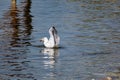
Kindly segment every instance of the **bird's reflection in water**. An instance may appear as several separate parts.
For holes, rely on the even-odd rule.
[[[45,68],[54,68],[54,65],[57,60],[57,58],[59,55],[59,50],[57,49],[45,48],[41,50],[41,53],[44,53],[44,60],[45,58],[44,62],[43,60]]]

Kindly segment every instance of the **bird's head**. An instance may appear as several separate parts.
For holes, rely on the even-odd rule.
[[[44,37],[40,39],[40,42],[47,42],[48,41],[47,37]]]

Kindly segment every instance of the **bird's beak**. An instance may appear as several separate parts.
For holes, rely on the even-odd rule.
[[[43,42],[42,38],[41,40],[40,38],[40,42]]]

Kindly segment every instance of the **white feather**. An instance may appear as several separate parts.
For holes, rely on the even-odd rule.
[[[49,30],[49,34],[50,36],[49,41],[47,37],[42,38],[42,39],[40,40],[44,42],[44,46],[49,48],[58,47],[58,46],[60,42],[60,38],[57,33],[57,29],[56,31],[55,27],[51,27]]]

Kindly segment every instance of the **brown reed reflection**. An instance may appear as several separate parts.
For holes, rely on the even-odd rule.
[[[30,13],[31,3],[32,3],[31,0],[27,0],[24,2],[23,2],[21,10],[17,10],[16,1],[17,0],[12,0],[11,5],[10,15],[12,19],[10,23],[11,23],[11,27],[13,28],[12,39],[14,40],[11,41],[11,45],[14,46],[23,46],[23,44],[25,44],[29,45],[30,43],[27,41],[24,40],[29,40],[29,36],[31,33],[32,26],[31,24],[32,20],[31,17],[32,17]],[[18,16],[21,15],[23,16]]]
[[[17,43],[17,40],[19,36],[18,33],[19,35],[19,21],[20,19],[18,17],[18,12],[16,2],[16,0],[12,0],[11,3],[10,14],[11,18],[11,22],[9,23],[12,25],[10,25],[13,30],[12,33],[12,39],[14,40],[11,41],[11,45],[15,45],[13,44]]]
[[[8,10],[7,9],[3,15],[3,18],[1,18],[0,25],[1,25],[0,27],[2,30],[4,35],[2,35],[0,36],[4,38],[2,38],[4,42],[3,44],[5,43],[6,44],[5,47],[5,48],[10,47],[21,47],[25,46],[30,45],[30,42],[29,42],[32,29],[32,24],[31,26],[32,19],[32,15],[30,14],[31,4],[32,3],[31,0],[25,0],[24,2],[18,3],[17,4],[17,0],[11,0],[10,7]],[[3,45],[1,45],[3,46],[5,45]]]
[[[25,4],[21,3],[23,4],[18,5],[16,1],[18,0],[11,0],[10,6],[8,10],[7,9],[3,15],[3,17],[0,22],[1,25],[0,28],[1,29],[3,30],[2,34],[0,34],[0,42],[2,42],[2,46],[0,43],[0,48],[2,48],[2,50],[0,52],[0,60],[1,62],[0,67],[2,67],[2,69],[0,68],[3,72],[4,73],[0,73],[1,76],[0,79],[4,78],[3,79],[3,80],[19,78],[17,79],[23,79],[27,78],[32,79],[34,78],[32,73],[28,72],[27,71],[29,65],[29,61],[26,60],[27,56],[26,53],[30,50],[26,47],[31,43],[29,42],[32,28],[31,22],[32,22],[31,16],[30,14],[31,0],[24,1]]]
[[[31,34],[32,24],[31,26],[32,18],[31,19],[32,15],[30,14],[31,10],[30,12],[31,6],[31,2],[32,4],[31,0],[27,0],[25,3],[24,10],[23,9],[24,15],[23,13],[24,20],[25,21],[23,21],[26,29],[25,30],[25,34],[26,32],[28,36],[29,35]]]

